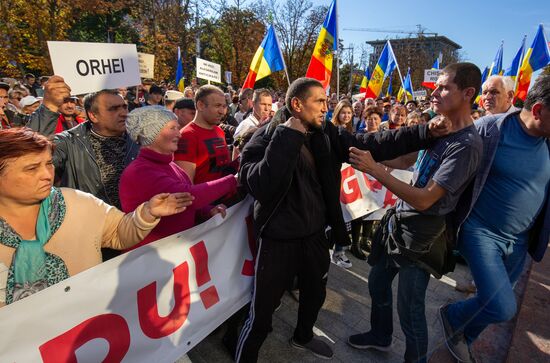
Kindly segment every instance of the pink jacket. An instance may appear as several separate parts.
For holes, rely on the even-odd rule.
[[[190,228],[194,226],[197,212],[205,213],[212,208],[211,203],[236,190],[237,180],[232,174],[219,179],[199,184],[193,185],[187,174],[173,162],[173,155],[161,154],[147,148],[142,148],[138,156],[124,171],[120,180],[119,192],[122,209],[125,213],[132,211],[138,206],[157,194],[162,193],[190,192],[195,198],[192,205],[183,212],[172,216],[162,218],[158,224],[145,239],[131,248],[133,249],[151,242]]]

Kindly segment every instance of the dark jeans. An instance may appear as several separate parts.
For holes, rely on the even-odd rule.
[[[372,300],[371,319],[371,332],[380,345],[390,344],[392,340],[393,326],[392,306],[393,302],[392,293],[392,281],[398,273],[399,279],[397,301],[397,308],[401,326],[406,338],[405,362],[426,362],[426,358],[428,343],[428,334],[425,313],[425,295],[430,276],[427,272],[417,266],[412,262],[404,258],[400,258],[400,267],[394,267],[387,264],[391,261],[385,253],[378,262],[371,270],[369,276],[369,292]]]
[[[236,362],[256,362],[260,348],[267,336],[271,327],[273,312],[278,305],[284,292],[292,283],[294,277],[298,276],[299,298],[298,318],[293,337],[296,342],[302,344],[308,343],[313,337],[313,328],[319,311],[324,303],[326,292],[327,275],[330,262],[327,240],[323,232],[305,239],[288,242],[263,238],[260,243],[256,265],[256,273],[252,300],[248,318],[242,329],[237,347]]]

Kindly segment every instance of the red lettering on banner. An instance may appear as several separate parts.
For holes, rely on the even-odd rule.
[[[252,260],[245,259],[242,269],[241,274],[245,276],[254,276],[255,272],[255,263],[257,252],[255,239],[254,234],[252,216],[250,215],[245,218],[247,229],[248,244],[252,256]]]
[[[342,179],[340,193],[340,201],[345,204],[349,204],[363,197],[360,188],[357,177],[356,177],[354,167],[349,166],[341,170]],[[349,189],[349,192],[346,192],[346,189]]]
[[[192,246],[190,250],[195,263],[195,277],[199,288],[210,281],[211,279],[208,268],[208,252],[203,241],[200,242]],[[219,301],[219,297],[215,286],[211,286],[199,294],[205,308],[208,309]]]
[[[188,263],[185,262],[173,269],[174,281],[173,291],[174,295],[174,306],[171,312],[165,317],[160,317],[158,313],[157,296],[156,287],[157,283],[155,281],[141,289],[137,293],[137,302],[139,322],[144,334],[150,338],[157,339],[172,334],[184,324],[188,316],[190,305],[189,280],[189,272]]]
[[[105,339],[109,345],[109,350],[106,356],[103,360],[96,356],[97,360],[106,363],[113,363],[120,362],[124,357],[128,351],[130,344],[130,334],[128,326],[125,320],[122,316],[115,314],[103,314],[88,319],[64,333],[50,340],[39,347],[41,356],[44,363],[55,363],[60,362],[73,363],[77,363],[76,350],[91,340],[99,338]]]
[[[388,208],[386,207],[394,206],[398,198],[389,190],[387,188],[386,191],[384,199],[384,203],[383,208]]]
[[[368,174],[364,173],[362,173],[367,187],[370,191],[375,192],[382,190],[383,187],[381,183],[375,179],[370,177]]]

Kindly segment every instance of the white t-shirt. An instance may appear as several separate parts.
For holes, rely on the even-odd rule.
[[[250,116],[243,120],[237,127],[234,134],[234,138],[238,137],[240,135],[245,133],[251,128],[260,126],[260,121],[255,117],[253,113],[251,113]]]

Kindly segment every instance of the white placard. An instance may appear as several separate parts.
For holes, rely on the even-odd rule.
[[[106,89],[135,86],[141,83],[136,44],[92,43],[81,42],[47,41],[54,74],[62,76],[71,88],[71,94],[84,94]]]
[[[414,91],[413,94],[414,98],[421,97],[426,97],[427,95],[427,91],[425,90],[416,90],[418,91]]]
[[[441,71],[442,70],[436,69],[426,69],[424,72],[424,82],[429,83],[436,83],[436,82]]]
[[[214,63],[200,58],[196,58],[196,70],[197,78],[203,79],[214,82],[221,83],[221,68],[220,64]]]
[[[155,55],[151,54],[143,53],[138,52],[138,60],[139,64],[140,76],[142,78],[154,78],[154,65]]]

